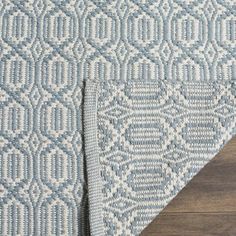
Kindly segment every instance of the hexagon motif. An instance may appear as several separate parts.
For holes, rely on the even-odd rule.
[[[11,91],[21,92],[24,90],[29,89],[32,85],[34,81],[33,82],[34,74],[34,66],[33,68],[34,63],[33,60],[20,57],[16,56],[10,56],[6,58],[2,58],[0,61],[0,69],[1,73],[0,78],[0,86],[2,86],[10,90]]]
[[[125,146],[130,152],[135,153],[154,153],[159,151],[165,149],[170,140],[168,139],[171,137],[170,133],[171,127],[165,121],[165,119],[154,116],[146,116],[143,114],[139,115],[130,118],[127,123],[125,123],[120,135],[122,142],[124,142]]]
[[[168,197],[173,189],[174,189],[175,183],[178,179],[177,180],[177,175],[168,164],[160,162],[157,158],[152,160],[151,158],[144,161],[140,161],[135,163],[135,167],[131,173],[128,178],[129,180],[128,184],[133,190],[136,194],[136,198],[140,201],[156,201],[164,199],[168,199]]]
[[[127,24],[128,30],[128,40],[130,44],[135,46],[142,50],[142,48],[147,46],[151,44],[160,44],[162,39],[163,33],[163,28],[161,20],[161,18],[158,14],[151,16],[151,14],[147,14],[143,11],[136,11],[129,15]]]
[[[2,19],[2,26],[1,30],[3,39],[10,44],[15,45],[19,45],[29,43],[32,41],[36,30],[36,25],[35,16],[33,15],[29,12],[25,11],[20,11],[23,9],[14,7],[11,9],[6,11],[3,16]]]
[[[218,96],[220,93],[221,89],[217,83],[202,83],[192,82],[194,83],[182,84],[180,93],[184,98],[182,105],[190,107],[194,109],[198,109],[201,105],[201,108],[206,108],[210,106],[217,105],[219,97]]]
[[[61,135],[65,135],[74,132],[76,129],[75,112],[72,107],[64,106],[64,104],[63,104],[58,101],[46,101],[42,106],[40,110],[40,123],[41,123],[40,127],[43,135],[48,135],[52,137],[57,138],[61,136]]]
[[[195,150],[201,150],[210,151],[209,146],[212,150],[217,144],[221,138],[221,134],[225,131],[221,130],[221,125],[218,118],[211,115],[195,114],[193,117],[193,115],[189,117],[186,121],[181,133],[182,137],[186,144],[186,148],[188,149]]]
[[[203,45],[206,40],[206,37],[207,23],[205,19],[200,14],[196,15],[192,12],[192,14],[184,10],[183,10],[176,12],[173,16],[171,22],[171,30],[172,41],[175,45],[180,46],[180,45],[185,48],[199,47]]]
[[[70,42],[72,42],[77,36],[78,27],[76,17],[73,13],[74,12],[67,12],[66,10],[62,11],[57,8],[50,11],[44,16],[43,32],[43,36],[45,41],[54,45],[58,45],[63,44]]]
[[[154,108],[160,106],[158,104],[162,105],[164,105],[160,98],[164,98],[167,97],[165,90],[166,90],[166,84],[161,81],[155,81],[155,83],[150,83],[148,86],[148,82],[145,86],[140,85],[134,86],[131,87],[126,85],[125,89],[126,95],[132,102],[133,107],[140,108],[144,108],[152,104]],[[159,103],[157,104],[157,105],[154,103]]]
[[[4,153],[1,149],[0,160],[0,179],[3,181],[7,181],[7,183],[12,185],[16,185],[20,183],[25,183],[25,182],[30,180],[32,176],[32,172],[31,159],[27,154],[19,150],[14,147],[11,147],[4,151]]]
[[[40,154],[40,178],[42,182],[50,187],[58,187],[63,184],[65,184],[73,180],[74,178],[74,173],[76,166],[74,162],[73,157],[52,144],[46,148],[43,149]]]
[[[77,82],[76,78],[77,75],[76,64],[58,55],[52,57],[46,58],[43,61],[41,75],[41,81],[42,87],[52,93],[66,92],[67,91],[73,89],[73,87]]]
[[[101,47],[102,47],[114,44],[117,40],[118,28],[118,22],[115,16],[111,13],[111,14],[103,12],[104,11],[94,10],[96,11],[90,13],[86,18],[86,20],[85,35],[86,39],[94,45],[92,46]]]
[[[19,135],[25,135],[29,132],[31,131],[32,125],[31,119],[32,117],[32,112],[30,108],[20,102],[18,104],[17,102],[13,100],[14,101],[9,101],[5,103],[3,107],[0,107],[0,112],[1,116],[0,121],[0,132],[3,134],[8,135],[12,137],[15,137]]]

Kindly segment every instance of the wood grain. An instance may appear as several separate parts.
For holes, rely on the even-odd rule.
[[[203,168],[200,172],[177,196],[146,229],[142,232],[141,236],[219,236],[236,236],[236,137],[230,141],[212,161]]]

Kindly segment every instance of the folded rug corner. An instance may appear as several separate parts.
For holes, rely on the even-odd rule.
[[[26,235],[137,236],[151,221],[221,148],[236,132],[236,3],[231,0],[117,0],[1,0],[0,5],[0,235]]]

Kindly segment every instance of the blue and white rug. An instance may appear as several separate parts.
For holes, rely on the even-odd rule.
[[[0,0],[0,235],[22,235],[137,236],[176,195],[216,154],[230,138],[236,134],[236,2],[231,0],[45,0]]]

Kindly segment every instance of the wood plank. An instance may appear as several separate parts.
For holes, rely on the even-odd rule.
[[[199,174],[194,178],[190,182],[176,197],[170,204],[166,207],[165,212],[227,212],[236,211],[236,137],[230,141],[214,159],[201,170]]]
[[[218,184],[217,186],[213,186],[210,184],[204,186],[201,184],[197,184],[193,187],[186,188],[186,189],[179,194],[182,194],[178,196],[166,207],[165,212],[199,212],[197,213],[204,212],[229,212],[236,211],[236,181],[232,187],[232,189],[227,183],[225,187],[223,184]]]
[[[203,168],[200,172],[177,196],[147,228],[143,232],[140,236],[173,236],[171,235],[196,236],[221,235],[225,236],[230,235],[236,235],[236,137],[231,140],[213,160]]]
[[[140,236],[225,236],[229,235],[236,236],[236,229],[235,225],[236,221],[236,214],[229,214],[225,213],[225,214],[219,213],[221,214],[207,213],[185,213],[183,214],[179,213],[175,214],[167,213],[168,214],[163,214],[157,219],[152,222],[143,232]]]

